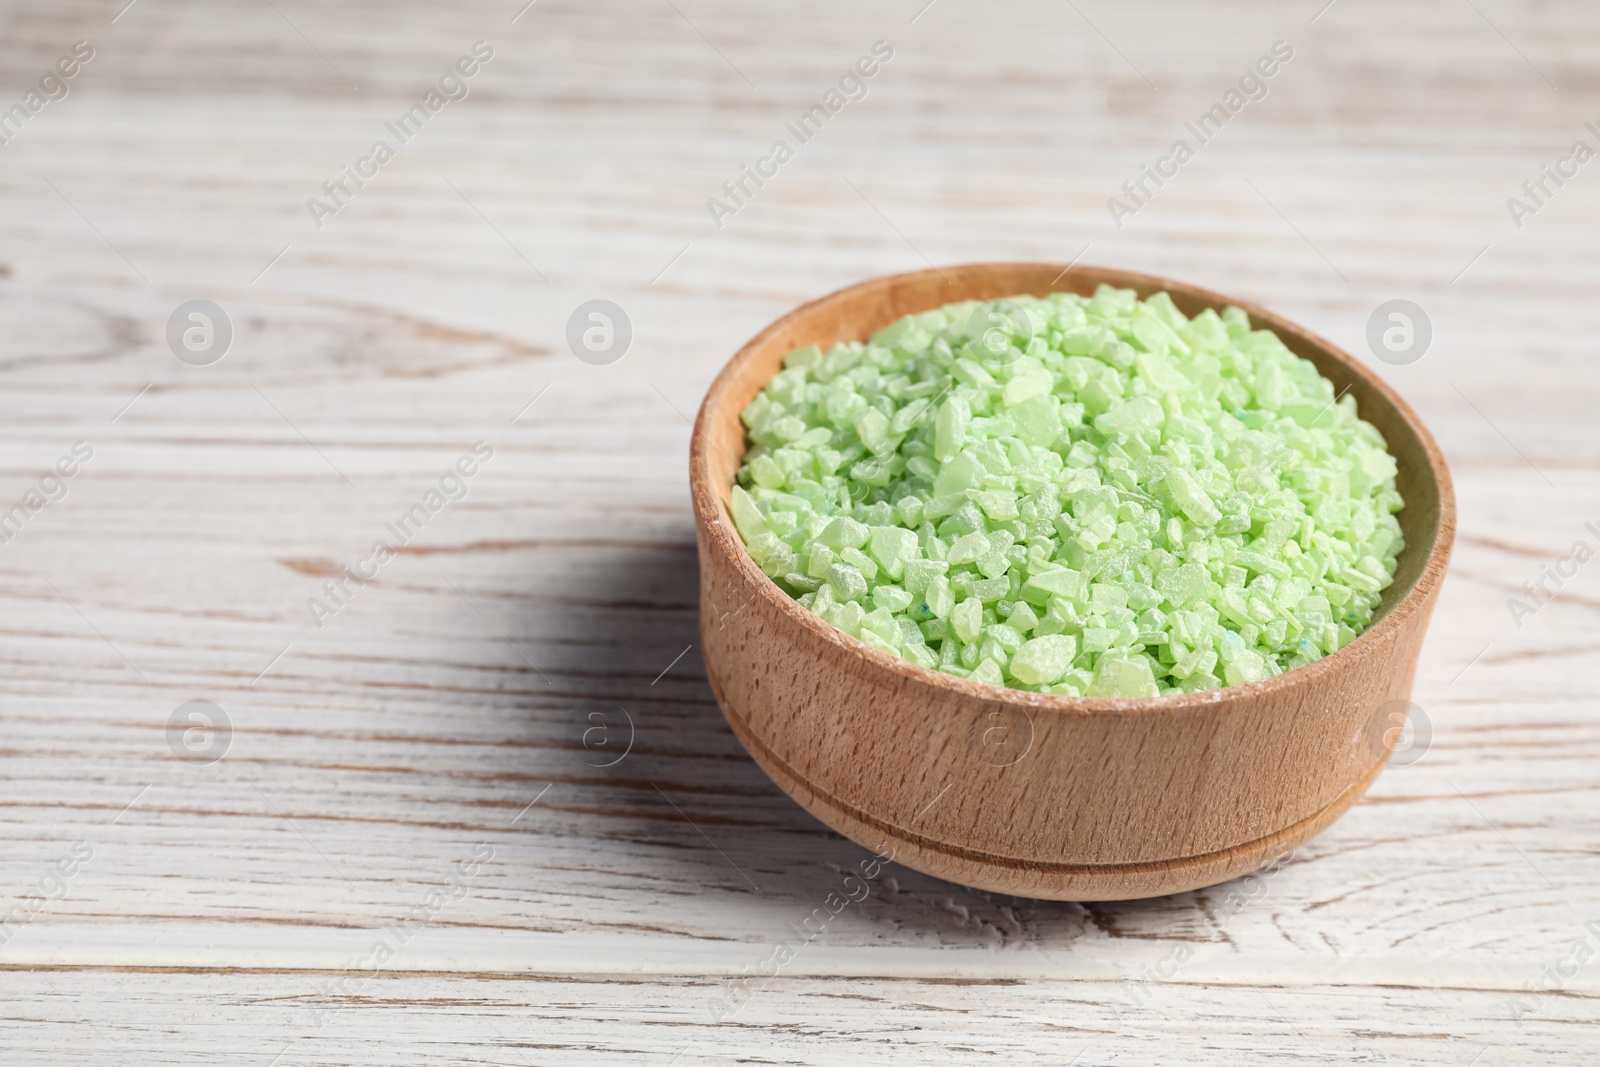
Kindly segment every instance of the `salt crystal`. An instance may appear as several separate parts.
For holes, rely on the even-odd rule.
[[[752,444],[729,501],[733,522],[758,567],[821,618],[874,647],[957,677],[1063,695],[1142,697],[1256,682],[1342,648],[1369,624],[1403,547],[1396,465],[1380,434],[1314,368],[1235,307],[1186,319],[1165,292],[1140,302],[1133,291],[1103,287],[1092,296],[1013,297],[1002,306],[967,303],[901,319],[863,343],[800,347],[741,415]]]

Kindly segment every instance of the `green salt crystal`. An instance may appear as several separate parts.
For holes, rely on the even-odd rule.
[[[1105,656],[1099,660],[1087,695],[1094,697],[1144,697],[1160,695],[1148,662],[1143,659],[1136,660]]]
[[[847,516],[832,520],[817,536],[817,542],[837,551],[847,548],[860,548],[869,542],[870,532],[865,525]]]
[[[1177,468],[1168,474],[1165,483],[1173,501],[1186,517],[1200,526],[1214,526],[1222,517],[1211,499],[1189,471]]]
[[[870,645],[957,677],[1063,695],[1134,697],[1246,684],[1311,662],[1347,644],[1369,623],[1403,549],[1395,464],[1378,432],[1307,363],[1235,307],[1186,319],[1164,292],[1141,302],[1132,291],[1102,287],[1094,296],[1015,297],[1000,306],[971,302],[901,319],[863,343],[799,348],[742,414],[751,444],[730,500],[732,520],[758,566],[818,616]]]
[[[902,577],[905,563],[914,557],[917,550],[917,537],[914,531],[898,527],[876,526],[870,528],[871,553],[891,579],[897,580]]]
[[[869,588],[867,580],[859,569],[847,563],[835,563],[826,568],[825,576],[836,599],[840,601],[851,601],[858,600],[866,594]]]
[[[768,531],[768,526],[758,506],[744,489],[736,485],[732,490],[730,510],[738,531],[747,543],[757,535]]]
[[[997,686],[1005,685],[1004,677],[998,665],[992,660],[984,659],[979,662],[969,676],[972,680],[985,684]]]
[[[954,594],[948,581],[941,575],[929,581],[922,599],[929,613],[941,620],[951,615],[956,605]]]
[[[965,400],[959,397],[952,397],[942,404],[938,412],[933,453],[935,458],[943,462],[955,457],[964,441],[970,419],[970,410]]]
[[[1012,658],[1009,669],[1017,680],[1027,685],[1048,685],[1058,680],[1072,667],[1076,652],[1076,638],[1066,635],[1048,635],[1034,638],[1021,645]]]
[[[908,608],[915,601],[913,595],[898,585],[879,585],[872,590],[872,596],[874,607],[887,609],[891,614],[898,614]]]
[[[970,643],[975,640],[982,623],[982,603],[975,598],[970,597],[957,603],[950,613],[951,626],[956,637],[963,643]]]

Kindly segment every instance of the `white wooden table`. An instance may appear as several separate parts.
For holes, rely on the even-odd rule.
[[[0,108],[18,101],[80,39],[95,55],[0,153],[0,511],[23,502],[21,528],[0,547],[0,908],[14,910],[0,954],[0,1063],[17,1064],[1277,1063],[1594,1064],[1600,1057],[1600,563],[1586,565],[1519,627],[1506,602],[1600,523],[1595,225],[1600,215],[1600,163],[1588,163],[1517,229],[1505,201],[1599,122],[1600,11],[1581,3],[1453,3],[980,4],[962,0],[748,6],[700,0],[309,4],[302,0],[16,0],[0,9]],[[1416,684],[1432,744],[1272,877],[1154,901],[1086,906],[996,898],[890,866],[775,978],[758,967],[867,853],[815,823],[764,778],[730,736],[702,678],[684,445],[701,390],[738,343],[793,304],[861,278],[937,262],[1077,258],[1182,277],[1277,307],[1367,358],[1366,320],[1382,301],[1409,298],[1427,310],[1434,341],[1417,363],[1377,366],[1424,415],[1450,455],[1463,533]],[[1295,57],[1120,230],[1105,205],[1280,38]],[[719,229],[705,206],[881,38],[895,57]],[[480,39],[495,55],[319,229],[306,205]],[[494,456],[332,615],[315,620],[307,601],[379,539],[480,440]],[[590,366],[567,349],[568,315],[596,297],[624,307],[634,340],[619,362]],[[219,304],[234,331],[225,359],[197,367],[168,349],[168,316],[192,298]],[[169,728],[175,710],[198,699],[224,709],[232,735]],[[93,456],[43,485],[36,512],[26,496],[80,440]]]

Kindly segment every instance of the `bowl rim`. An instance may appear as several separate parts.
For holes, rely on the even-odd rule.
[[[728,360],[709,387],[692,426],[690,446],[690,489],[698,532],[733,562],[747,591],[761,597],[789,621],[907,683],[942,691],[952,697],[1009,705],[1036,712],[1090,716],[1194,712],[1215,704],[1245,697],[1258,698],[1324,682],[1365,658],[1379,643],[1399,638],[1413,614],[1430,609],[1432,597],[1444,579],[1456,532],[1455,496],[1449,470],[1439,445],[1413,408],[1383,379],[1333,342],[1255,303],[1159,275],[1080,263],[1056,264],[1028,261],[992,261],[877,276],[846,286],[795,307],[759,331]],[[1414,581],[1382,617],[1345,646],[1312,663],[1255,682],[1200,692],[1130,698],[1072,697],[994,686],[939,672],[875,648],[820,619],[777,586],[754,562],[736,530],[722,495],[733,487],[714,485],[710,466],[711,426],[728,402],[727,395],[746,363],[796,319],[869,288],[891,289],[898,284],[984,271],[1057,270],[1050,291],[1076,291],[1059,285],[1069,274],[1089,274],[1109,284],[1152,287],[1242,308],[1256,321],[1313,346],[1387,401],[1419,442],[1440,503],[1431,548]]]

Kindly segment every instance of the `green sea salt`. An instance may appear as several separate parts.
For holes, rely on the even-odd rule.
[[[1316,660],[1347,644],[1369,624],[1402,550],[1395,462],[1379,432],[1307,362],[1235,307],[1186,319],[1164,292],[1140,302],[1133,291],[1102,287],[1090,298],[1066,294],[954,305],[901,319],[861,343],[799,348],[742,414],[751,444],[732,494],[732,517],[753,559],[777,584],[815,614],[864,643],[935,670],[985,683],[1064,695],[1138,697],[1248,684]]]

